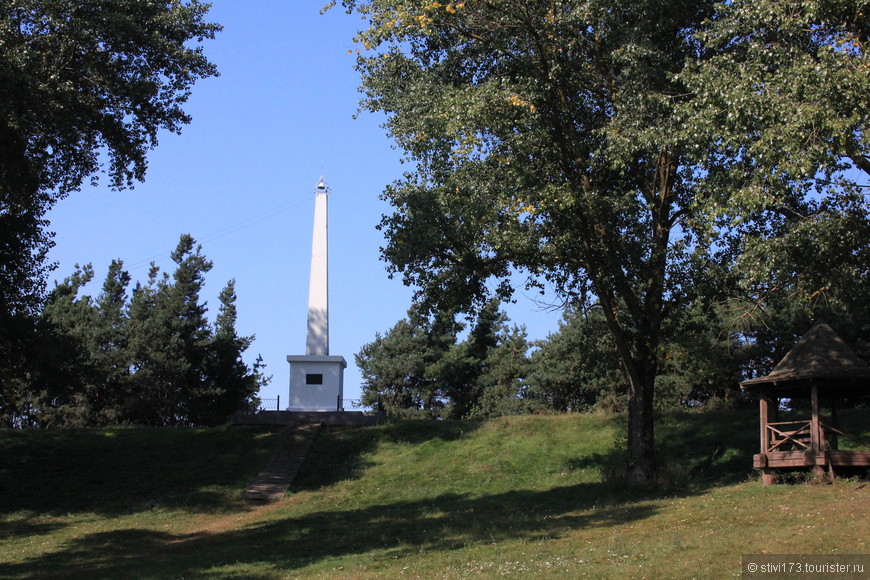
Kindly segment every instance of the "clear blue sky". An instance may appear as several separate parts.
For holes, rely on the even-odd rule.
[[[261,353],[274,380],[260,395],[287,401],[289,375],[288,354],[304,354],[314,197],[313,191],[322,171],[333,192],[330,199],[330,352],[346,357],[345,398],[360,397],[360,376],[353,355],[378,332],[384,333],[406,314],[413,293],[398,280],[389,280],[378,252],[384,241],[375,227],[389,206],[377,198],[386,185],[401,175],[400,155],[379,125],[384,119],[365,112],[354,120],[360,98],[352,37],[365,22],[338,9],[319,15],[321,0],[215,0],[208,19],[225,26],[216,40],[205,43],[205,53],[221,70],[221,77],[198,82],[185,109],[194,117],[180,136],[165,134],[150,155],[146,181],[132,190],[113,192],[104,187],[86,187],[59,203],[49,216],[57,245],[49,257],[60,264],[52,279],[64,279],[77,264],[93,263],[97,279],[84,293],[96,295],[112,259],[121,258],[135,280],[146,281],[150,260],[169,273],[175,268],[169,256],[183,233],[193,234],[214,266],[207,277],[205,297],[212,321],[218,307],[217,295],[230,278],[236,279],[239,333],[258,337],[245,357],[250,363]],[[558,326],[559,312],[545,311],[519,293],[517,304],[505,307],[514,323],[527,325],[531,339],[543,338]]]

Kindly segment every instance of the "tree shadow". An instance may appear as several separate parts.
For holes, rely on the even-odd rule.
[[[723,415],[711,422],[709,413],[674,412],[658,417],[656,421],[656,447],[658,474],[656,483],[659,488],[676,489],[692,488],[701,489],[744,482],[753,472],[752,455],[757,452],[758,440],[757,418],[753,412],[746,410],[724,410],[716,412]],[[616,486],[622,485],[628,464],[628,455],[624,445],[617,444],[603,453],[597,452],[565,460],[565,469],[570,471],[586,469],[597,470],[605,483]]]
[[[681,412],[664,415],[657,420],[657,449],[660,464],[690,484],[703,487],[711,487],[745,482],[753,472],[752,461],[753,454],[758,452],[758,414],[751,410],[722,410],[703,413]],[[720,415],[716,420],[710,420],[710,412]]]
[[[25,536],[32,538],[43,535],[48,535],[55,531],[65,527],[65,524],[54,522],[50,523],[46,522],[37,522],[27,519],[15,519],[6,521],[0,521],[0,538],[5,538]]]
[[[622,492],[600,484],[579,484],[542,491],[522,490],[479,497],[450,493],[415,501],[401,501],[357,509],[325,511],[265,522],[226,532],[177,535],[145,530],[125,530],[95,533],[71,540],[60,550],[18,564],[0,564],[0,577],[21,578],[68,578],[89,577],[120,578],[141,577],[146,570],[151,577],[206,578],[216,566],[257,567],[267,562],[270,569],[288,573],[329,558],[375,552],[386,558],[400,558],[424,551],[451,551],[475,542],[491,543],[518,539],[533,541],[556,538],[583,528],[618,526],[650,517],[658,511],[657,505],[647,500],[662,496],[655,492]],[[259,578],[258,574],[248,574],[245,578]]]
[[[327,510],[276,520],[262,521],[246,527],[220,532],[181,535],[140,529],[99,532],[71,539],[57,550],[20,563],[0,563],[0,578],[158,577],[211,578],[215,567],[232,565],[271,570],[261,575],[256,572],[237,577],[256,579],[277,570],[290,572],[327,559],[365,553],[387,558],[399,558],[423,551],[450,551],[472,543],[557,538],[579,529],[622,525],[655,515],[659,507],[651,500],[676,494],[662,487],[641,489],[614,485],[607,482],[564,486],[543,491],[521,490],[481,496],[451,493],[413,501],[396,501],[363,508]],[[703,414],[686,413],[662,418],[657,424],[659,457],[679,462],[697,485],[682,488],[676,495],[687,496],[705,487],[745,480],[757,441],[756,416],[748,412],[733,412],[725,421],[711,421]],[[418,444],[435,439],[458,440],[481,425],[476,422],[413,421],[362,429],[328,428],[315,439],[292,491],[311,490],[358,477],[369,464],[366,458],[380,442]],[[209,485],[239,485],[239,472],[224,464],[210,474],[198,466],[225,460],[214,456],[215,435],[206,433],[208,445],[198,443],[196,433],[170,442],[160,435],[161,444],[134,442],[149,438],[140,433],[127,440],[120,429],[119,444],[173,454],[170,464],[177,470],[183,458],[195,464],[182,482],[162,481],[143,457],[133,456],[143,464],[123,476],[148,480],[145,489],[162,506],[183,506],[191,512],[209,511],[211,501],[222,502],[214,511],[231,511],[240,507],[211,496]],[[88,509],[111,515],[138,511],[143,503],[113,505],[97,498],[44,500],[40,503],[27,494],[37,511]],[[564,461],[566,469],[609,468],[625,459],[619,447]],[[245,478],[267,462],[270,449],[267,445],[248,443],[224,451],[232,455],[255,449],[245,464]],[[106,444],[96,436],[91,441],[76,441],[78,446],[93,445],[89,451],[100,454]],[[91,460],[98,477],[110,478],[111,466]],[[56,468],[68,469],[81,464],[81,455]],[[201,462],[194,457],[205,448],[213,450]],[[28,532],[26,527],[9,529],[17,535]],[[46,477],[49,469],[43,465],[37,472]],[[38,458],[32,457],[16,465],[21,467]],[[33,528],[33,533],[47,533],[52,530]],[[64,488],[62,483],[53,483],[55,492]],[[129,489],[118,501],[131,499]],[[106,482],[124,481],[119,474]],[[27,525],[18,521],[7,525]]]
[[[80,512],[89,512],[109,516],[128,514],[158,507],[201,513],[234,512],[244,506],[240,491],[266,462],[279,437],[277,431],[239,428],[205,429],[136,428],[50,430],[0,433],[0,488],[11,492],[0,494],[0,513],[27,512],[40,515],[64,515]]]

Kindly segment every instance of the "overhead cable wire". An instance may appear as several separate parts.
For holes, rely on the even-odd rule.
[[[310,199],[310,195],[304,194],[252,216],[239,221],[198,238],[194,236],[195,241],[201,245],[217,240],[235,233],[267,220],[289,209],[300,205]],[[170,257],[172,253],[170,250],[135,262],[126,266],[127,271],[139,269],[154,262],[160,262]]]

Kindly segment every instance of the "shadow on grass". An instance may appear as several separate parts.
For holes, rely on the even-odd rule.
[[[752,458],[758,451],[759,441],[757,412],[753,410],[722,410],[703,413],[684,412],[668,414],[657,419],[657,451],[660,464],[669,475],[688,484],[704,487],[727,485],[744,482],[753,473]]]
[[[187,429],[186,428],[129,428],[25,431],[11,430],[0,431],[0,488],[12,492],[0,494],[0,514],[23,511],[38,515],[63,515],[80,512],[90,512],[110,516],[127,514],[157,507],[207,513],[237,511],[242,505],[241,491],[266,461],[277,439],[274,432],[261,429],[241,428]]]
[[[138,529],[101,532],[70,539],[56,551],[19,563],[0,563],[0,577],[7,578],[209,578],[215,576],[215,567],[233,566],[235,577],[267,578],[330,559],[367,553],[369,560],[399,558],[422,551],[448,551],[475,543],[556,538],[579,529],[622,525],[652,516],[659,508],[652,500],[663,496],[688,495],[706,487],[742,481],[751,470],[751,456],[757,443],[757,419],[753,413],[724,411],[714,422],[709,415],[688,413],[663,417],[656,423],[659,459],[681,466],[690,485],[675,494],[671,485],[649,490],[627,489],[605,483],[586,483],[538,491],[524,490],[478,496],[448,493],[413,501],[399,501],[352,509],[338,509],[261,522],[243,528],[205,534],[181,535]],[[293,491],[311,490],[360,476],[379,442],[418,444],[435,439],[456,441],[479,427],[479,422],[407,422],[364,429],[328,428],[314,442]],[[249,458],[248,474],[267,461],[268,446],[217,441],[228,457],[214,457],[214,432],[209,446],[199,444],[195,433],[172,443],[165,441],[156,447],[164,453],[171,451],[191,463],[191,471],[180,482],[160,481],[161,471],[149,474],[144,492],[153,494],[159,505],[185,505],[192,511],[207,511],[212,500],[228,511],[233,507],[209,496],[213,486],[238,484],[239,475],[232,465],[214,462],[236,461],[249,448],[264,456]],[[567,469],[607,468],[623,458],[617,448],[566,460]],[[34,506],[47,511],[60,505],[99,506],[101,513],[135,511],[129,504],[107,507],[94,498],[82,499],[73,495],[53,503],[45,499],[40,503],[27,494]],[[141,456],[142,466],[135,467],[129,477],[139,477],[153,467]],[[98,477],[106,477],[111,470],[105,464],[97,470]],[[130,502],[134,496],[129,491],[115,499]],[[9,477],[9,468],[0,467],[0,476]],[[100,439],[96,436],[91,442],[99,452]],[[0,438],[0,453],[8,453]],[[129,439],[126,444],[148,447]],[[88,489],[107,489],[104,483]],[[210,447],[212,453],[197,457]],[[173,460],[176,471],[181,464]]]
[[[166,577],[203,578],[215,576],[215,567],[228,566],[248,570],[243,577],[252,579],[270,577],[277,571],[287,573],[327,559],[358,554],[373,553],[385,559],[400,558],[424,551],[448,551],[479,542],[489,543],[519,539],[531,541],[557,537],[587,527],[618,526],[649,517],[659,509],[654,503],[642,501],[657,495],[621,491],[599,484],[582,484],[541,491],[516,491],[480,497],[458,494],[447,494],[416,501],[402,501],[357,509],[318,512],[290,518],[259,523],[246,528],[217,533],[176,536],[159,531],[129,530],[96,533],[69,541],[62,549],[19,564],[0,564],[0,578],[76,578],[80,577],[129,578]]]
[[[658,487],[668,489],[701,489],[744,482],[753,473],[752,458],[758,447],[758,420],[755,412],[746,410],[723,410],[704,413],[682,412],[669,413],[656,419],[656,448],[658,472]],[[623,480],[627,471],[628,455],[623,442],[602,453],[597,452],[569,459],[565,462],[565,468],[570,471],[586,469],[594,469],[600,472],[603,482],[618,485]],[[711,413],[716,413],[715,420],[711,420]]]
[[[9,521],[0,521],[0,539],[21,536],[26,536],[32,538],[43,535],[47,535],[62,528],[66,527],[65,524],[57,523],[36,522],[26,519],[18,519]]]

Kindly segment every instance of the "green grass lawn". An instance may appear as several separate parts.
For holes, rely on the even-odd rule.
[[[320,433],[291,491],[282,502],[254,510],[246,507],[240,496],[278,439],[276,432],[256,429],[124,429],[68,431],[0,432],[0,578],[385,578],[578,577],[601,578],[723,578],[739,576],[742,553],[867,553],[870,534],[870,487],[852,478],[832,485],[797,484],[762,487],[751,470],[751,456],[757,448],[757,416],[753,410],[679,414],[661,418],[657,424],[658,448],[663,465],[659,484],[643,490],[621,486],[625,417],[602,415],[524,416],[485,422],[405,422],[368,428],[333,428]]]

